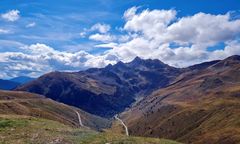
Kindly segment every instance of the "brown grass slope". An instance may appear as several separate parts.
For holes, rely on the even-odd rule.
[[[64,124],[74,127],[79,127],[79,124],[78,117],[75,111],[77,111],[80,113],[82,121],[84,125],[90,128],[99,130],[106,127],[109,123],[108,120],[102,118],[97,116],[92,115],[81,110],[77,108],[73,107],[60,103],[54,101],[50,99],[48,99],[43,96],[35,94],[24,92],[2,91],[0,91],[0,115],[17,115],[30,116],[38,118],[43,118],[45,119],[57,121]]]
[[[128,126],[131,135],[157,137],[172,139],[186,143],[192,143],[196,144],[201,143],[211,144],[215,143],[220,144],[231,144],[240,143],[240,56],[233,56],[228,58],[201,70],[189,71],[178,77],[175,83],[166,88],[154,92],[151,96],[147,97],[135,105],[133,108],[122,114],[122,118]]]
[[[0,91],[0,144],[27,144],[25,143],[33,144],[44,144],[48,143],[61,144],[103,144],[107,143],[122,144],[180,144],[177,142],[163,139],[159,139],[139,137],[128,137],[124,135],[118,133],[114,131],[98,132],[92,129],[97,129],[106,127],[108,125],[108,121],[99,117],[89,114],[79,109],[62,104],[51,100],[39,95],[23,92]],[[84,127],[79,128],[78,120],[75,111],[77,111],[80,113]]]
[[[139,137],[131,137],[127,136],[114,132],[97,132],[89,129],[83,128],[74,128],[70,126],[63,124],[59,122],[45,119],[28,116],[16,115],[0,115],[0,143],[3,144],[104,144],[108,143],[115,144],[181,144],[170,140],[162,139],[151,138]]]

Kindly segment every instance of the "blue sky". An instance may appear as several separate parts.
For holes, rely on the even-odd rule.
[[[92,67],[102,67],[110,63],[113,64],[120,60],[126,62],[137,56],[144,58],[157,58],[173,66],[184,67],[193,64],[208,60],[221,59],[233,54],[239,54],[239,39],[240,33],[239,29],[240,7],[239,1],[235,0],[221,0],[221,2],[214,0],[197,0],[193,1],[187,0],[130,0],[126,1],[114,0],[70,0],[66,1],[60,0],[42,0],[38,2],[31,0],[23,2],[16,0],[2,0],[0,3],[0,65],[3,73],[0,78],[8,78],[23,75],[33,76],[36,77],[47,72],[55,70],[66,71],[76,71]],[[216,25],[216,28],[207,28],[206,25]],[[144,55],[146,51],[153,52],[153,54]],[[209,33],[209,38],[206,38],[207,33]],[[174,42],[174,48],[170,47]],[[32,58],[33,54],[38,56]],[[194,36],[194,31],[197,36]]]

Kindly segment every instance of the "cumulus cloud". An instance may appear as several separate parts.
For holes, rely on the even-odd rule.
[[[209,60],[218,59],[222,59],[234,54],[240,54],[239,40],[240,32],[240,19],[232,19],[230,14],[228,13],[221,15],[217,15],[202,13],[198,13],[192,16],[181,17],[177,17],[177,11],[172,9],[168,10],[150,10],[148,9],[140,11],[137,7],[132,7],[125,12],[123,16],[126,22],[122,29],[131,34],[128,35],[135,35],[126,41],[113,45],[113,50],[108,52],[118,56],[123,61],[131,61],[135,56],[139,56],[143,58],[156,58],[174,66],[183,67]],[[222,50],[208,51],[208,47],[213,47],[220,43],[224,43],[226,47]],[[170,46],[175,43],[175,47]]]
[[[109,32],[111,28],[111,26],[107,24],[101,23],[97,23],[92,26],[90,27],[92,28],[86,29],[88,28],[83,28],[85,29],[81,32],[80,33],[79,35],[82,37],[84,37],[90,33],[93,32],[97,32],[103,34],[105,34]]]
[[[103,36],[104,36],[105,40],[108,36],[109,38],[109,34],[106,34],[110,31],[111,27],[111,26],[107,24],[101,23],[97,23],[95,24],[88,29],[87,28],[83,28],[85,29],[81,32],[79,34],[81,38],[84,38],[93,32],[98,32],[94,35],[96,36],[92,35],[93,37],[98,36],[96,37]]]
[[[81,50],[75,53],[62,51],[57,50],[45,44],[19,45],[19,51],[0,53],[0,66],[3,70],[2,76],[6,76],[10,77],[14,75],[19,75],[19,73],[23,72],[30,75],[39,75],[53,70],[68,71],[76,71],[92,67],[103,67],[110,63],[113,64],[119,61],[128,62],[137,56],[146,59],[150,58],[154,59],[158,59],[173,66],[184,67],[205,61],[219,59],[223,59],[231,55],[240,54],[240,19],[232,19],[229,13],[217,15],[202,13],[198,13],[191,16],[179,17],[177,15],[177,11],[173,9],[167,10],[148,10],[150,9],[141,10],[137,7],[133,7],[125,11],[123,16],[125,23],[119,32],[120,33],[110,34],[111,27],[109,25],[97,23],[89,29],[86,29],[79,35],[83,37],[87,37],[91,40],[96,42],[95,48],[108,48],[106,51],[100,54],[91,54],[85,51]],[[209,51],[208,48],[217,46],[220,43],[224,43],[224,48]]]
[[[174,10],[155,10],[151,11],[147,9],[148,10],[145,10],[140,13],[136,13],[136,7],[130,9],[125,12],[124,17],[126,21],[126,24],[124,25],[124,29],[128,31],[139,32],[140,32],[149,38],[153,38],[156,36],[165,32],[166,28],[170,22],[172,22],[176,17],[176,11]]]
[[[226,47],[222,50],[215,50],[215,51],[211,53],[211,58],[210,56],[211,60],[213,60],[218,58],[222,59],[228,57],[232,55],[236,55],[236,54],[240,55],[240,42],[235,40],[231,41],[226,42]]]
[[[209,45],[213,45],[219,42],[224,41],[231,40],[235,38],[240,32],[239,25],[240,27],[240,20],[229,20],[231,19],[230,14],[220,15],[214,15],[202,13],[200,13],[193,15],[195,16],[181,18],[180,20],[173,24],[168,27],[166,32],[164,36],[166,36],[167,37],[161,39],[167,40],[169,42],[174,41],[180,43],[205,43]]]
[[[93,25],[90,29],[90,31],[97,31],[101,33],[107,33],[111,28],[111,26],[106,24],[96,23],[98,24]]]
[[[81,51],[74,53],[58,51],[51,47],[44,44],[37,43],[37,44],[28,45],[24,45],[18,48],[19,52],[8,52],[0,53],[0,66],[2,70],[2,76],[7,77],[12,77],[22,75],[38,76],[45,73],[56,70],[63,71],[77,71],[91,67],[102,67],[110,63],[115,63],[115,61],[111,61],[107,59],[107,55],[95,56],[88,53],[84,51]]]
[[[132,19],[135,15],[138,9],[139,8],[135,6],[131,8],[130,8],[124,12],[124,13],[123,17],[127,20],[128,20]]]
[[[19,13],[20,15],[20,11],[18,10],[11,10],[9,11],[8,12],[1,15],[2,19],[6,20],[7,21],[13,22],[19,19],[20,17]]]
[[[91,40],[103,42],[110,42],[115,40],[117,38],[115,36],[108,34],[103,34],[95,33],[97,34],[90,35],[89,38]]]

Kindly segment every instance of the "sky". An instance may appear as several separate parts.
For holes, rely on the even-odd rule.
[[[158,59],[172,66],[179,67],[185,67],[202,62],[225,58],[232,55],[240,55],[240,5],[238,0],[196,0],[109,0],[43,0],[39,1],[31,0],[26,1],[12,0],[0,0],[0,78],[6,79],[19,76],[24,76],[37,77],[43,74],[53,71],[78,71],[93,67],[103,67],[109,64],[114,64],[119,61],[128,62],[138,56],[144,59]]]

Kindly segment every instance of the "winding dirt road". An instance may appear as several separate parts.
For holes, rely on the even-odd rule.
[[[115,116],[113,117],[117,120],[124,126],[126,135],[129,136],[128,128],[127,127],[123,121],[119,118],[118,117],[116,114]]]
[[[84,127],[83,123],[82,122],[81,117],[78,111],[75,110],[76,115],[77,114],[80,127]]]

